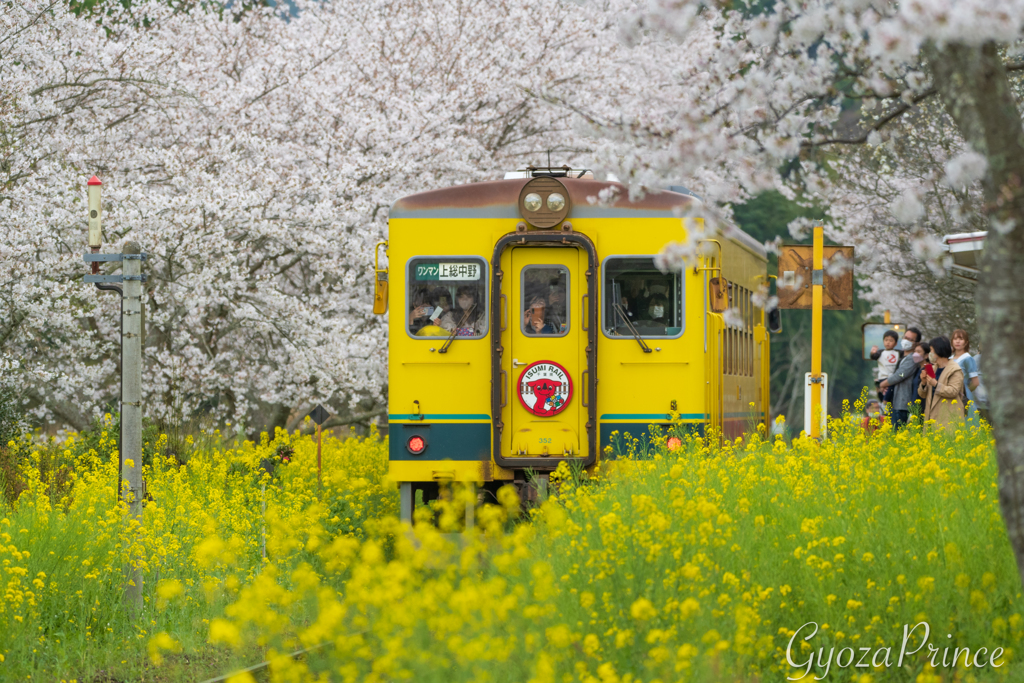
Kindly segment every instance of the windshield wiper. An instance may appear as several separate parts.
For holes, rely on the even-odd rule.
[[[459,330],[466,321],[471,312],[475,309],[476,304],[474,304],[468,309],[467,309],[459,323],[454,328],[445,342],[438,352],[442,354],[446,353],[449,347],[457,335]]]
[[[650,353],[653,351],[646,344],[641,337],[638,332],[629,320],[627,315],[622,305],[617,303],[613,303],[613,308],[625,325],[630,331],[637,342],[641,347],[644,353]]]

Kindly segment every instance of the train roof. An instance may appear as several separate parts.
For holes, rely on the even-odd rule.
[[[529,178],[520,178],[463,184],[412,194],[397,200],[390,209],[389,218],[421,219],[426,218],[452,218],[521,219],[518,205],[520,193]],[[638,218],[679,217],[695,211],[702,204],[695,196],[673,191],[650,193],[635,201],[630,200],[626,186],[617,182],[561,177],[557,179],[567,188],[571,205],[568,219],[599,218]],[[722,235],[739,243],[763,258],[768,258],[764,246],[739,228],[728,225]],[[596,198],[606,188],[617,188],[616,199],[611,205],[591,203],[591,198]]]

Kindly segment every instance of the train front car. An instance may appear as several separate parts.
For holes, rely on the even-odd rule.
[[[666,191],[631,203],[623,186],[558,172],[522,173],[526,177],[463,185],[407,196],[394,204],[389,217],[390,342],[389,367],[390,478],[401,486],[402,517],[410,520],[418,491],[427,502],[448,482],[472,483],[494,491],[506,482],[525,481],[527,472],[550,473],[563,461],[590,469],[612,444],[613,455],[630,450],[626,438],[648,440],[652,425],[665,432],[674,420],[699,431],[718,426],[729,435],[767,420],[767,342],[763,315],[750,298],[766,280],[764,249],[741,233],[711,241],[697,266],[663,274],[654,258],[668,242],[685,240],[692,196]],[[709,307],[709,281],[718,277],[733,313],[722,316]],[[613,203],[596,201],[612,189]]]

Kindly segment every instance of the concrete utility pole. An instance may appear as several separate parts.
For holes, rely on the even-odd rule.
[[[121,415],[123,438],[122,449],[120,453],[124,480],[122,486],[129,508],[129,517],[142,525],[142,414],[141,391],[142,357],[142,303],[141,248],[135,241],[125,244],[122,251],[123,295],[122,305],[123,327],[123,380]],[[137,558],[133,558],[128,574],[129,581],[126,591],[126,601],[137,613],[142,607],[142,571],[137,562]]]

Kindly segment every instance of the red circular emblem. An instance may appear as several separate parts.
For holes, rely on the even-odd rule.
[[[573,386],[571,375],[560,365],[550,361],[537,361],[524,368],[518,380],[517,391],[521,403],[525,409],[533,415],[547,417],[556,415],[564,410],[572,400]]]

